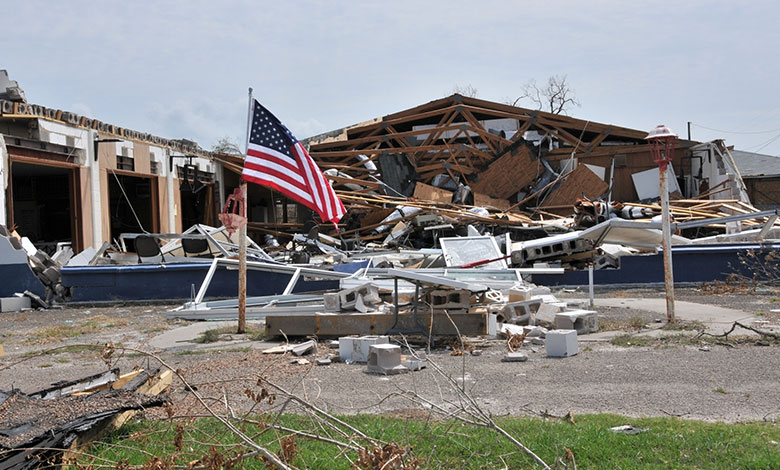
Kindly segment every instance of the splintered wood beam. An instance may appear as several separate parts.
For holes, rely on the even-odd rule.
[[[329,175],[324,175],[327,179],[340,184],[357,184],[370,187],[371,188],[376,189],[383,186],[383,184],[375,181],[370,181],[361,179],[353,178],[346,178],[337,176]]]
[[[361,160],[355,157],[355,162],[345,165],[345,168],[353,169],[356,168],[363,168],[367,169],[365,166],[367,163],[372,162],[380,156],[379,152],[370,156],[367,160]]]

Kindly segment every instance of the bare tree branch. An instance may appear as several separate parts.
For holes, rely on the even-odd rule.
[[[549,77],[546,84],[542,87],[538,86],[535,80],[530,80],[522,86],[520,96],[510,103],[512,106],[516,106],[523,101],[528,101],[534,104],[537,109],[547,111],[554,114],[567,114],[567,111],[573,106],[580,106],[580,103],[575,99],[574,91],[570,86],[565,75],[554,75]]]

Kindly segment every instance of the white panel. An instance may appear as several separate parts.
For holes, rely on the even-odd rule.
[[[660,197],[660,173],[658,167],[632,174],[632,177],[636,191],[640,200]],[[667,168],[667,177],[669,192],[680,191],[673,168],[670,164]]]
[[[585,166],[598,176],[602,180],[606,179],[605,178],[606,172],[606,168],[604,167],[589,164],[585,164]]]

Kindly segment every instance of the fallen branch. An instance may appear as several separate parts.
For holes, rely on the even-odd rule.
[[[754,332],[760,335],[772,338],[776,340],[780,340],[780,334],[778,334],[758,329],[748,325],[746,325],[738,321],[735,321],[729,330],[722,334],[712,334],[701,331],[698,336],[699,337],[704,336],[717,337],[715,338],[726,337],[730,334],[738,327]]]

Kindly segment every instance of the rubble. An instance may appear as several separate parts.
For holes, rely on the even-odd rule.
[[[138,370],[121,376],[116,370],[107,373],[54,385],[46,390],[25,394],[17,390],[6,392],[0,391],[0,452],[3,456],[3,468],[11,470],[26,470],[55,462],[67,464],[70,458],[76,455],[81,447],[124,424],[138,410],[163,405],[168,399],[158,395],[171,384],[172,373],[155,371],[149,372]]]

